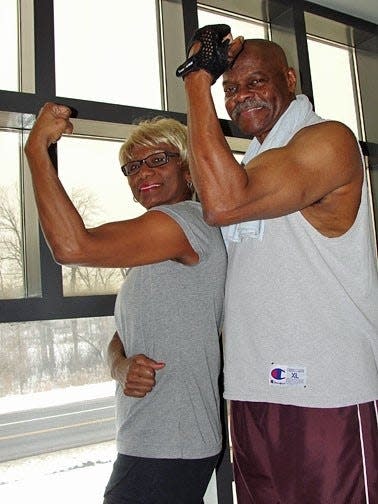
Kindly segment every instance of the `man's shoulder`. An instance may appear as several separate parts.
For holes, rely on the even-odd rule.
[[[305,126],[302,128],[293,136],[292,141],[294,141],[299,138],[303,139],[305,137],[319,136],[324,137],[325,140],[333,139],[337,139],[350,142],[357,144],[357,140],[352,130],[345,124],[339,121],[333,120],[326,120],[313,124]]]
[[[304,156],[306,158],[328,163],[327,161],[334,163],[336,167],[339,164],[352,166],[359,171],[362,165],[362,155],[358,140],[351,129],[342,122],[329,120],[316,124],[304,127],[294,135],[287,145],[296,155]]]

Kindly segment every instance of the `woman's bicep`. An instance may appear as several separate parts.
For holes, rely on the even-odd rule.
[[[167,260],[176,260],[188,263],[195,260],[197,255],[191,246],[185,234],[177,222],[167,214],[157,211],[149,211],[141,216],[131,220],[110,223],[88,230],[89,236],[88,245],[86,251],[83,250],[83,259],[86,266],[119,267],[132,267],[155,263]]]

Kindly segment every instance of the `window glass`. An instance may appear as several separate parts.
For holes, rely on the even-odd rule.
[[[24,405],[29,407],[38,406],[44,392],[54,391],[57,401],[61,390],[68,387],[102,383],[110,380],[106,362],[106,348],[115,330],[113,317],[93,318],[39,321],[16,323],[0,323],[0,360],[3,364],[0,368],[0,397],[2,401],[6,398],[10,409],[14,409],[18,403],[22,408],[21,399],[25,400]],[[38,394],[33,401],[28,402],[29,398],[25,394]],[[67,394],[66,401],[71,395]],[[5,408],[3,403],[1,411]]]
[[[101,502],[105,485],[109,477],[116,452],[114,441],[115,430],[114,417],[114,397],[115,385],[110,377],[106,362],[106,348],[115,330],[113,317],[43,321],[7,324],[0,324],[0,360],[3,364],[0,368],[0,421],[2,434],[0,438],[0,502],[29,502],[31,494],[41,504],[76,502]]]
[[[55,33],[56,87],[56,95],[86,99],[96,101],[161,109],[161,93],[159,63],[159,49],[155,0],[126,1],[119,0],[54,0]]]
[[[139,203],[135,203],[126,178],[121,172],[118,154],[122,142],[87,138],[64,137],[58,142],[59,177],[82,217],[87,227],[94,227],[106,222],[122,220],[135,217],[146,211]],[[63,287],[65,295],[80,295],[114,293],[118,291],[120,284],[125,277],[126,270],[121,269],[76,267],[63,267]]]
[[[0,58],[2,71],[0,73],[0,89],[15,91],[19,91],[18,58],[18,21],[17,2],[13,0],[1,0],[0,5]]]
[[[19,172],[20,164],[19,160],[20,156],[20,137],[18,133],[7,131],[0,131],[0,165],[4,168],[0,170],[0,298],[4,299],[11,298],[19,298],[24,296],[23,261],[23,241],[21,223],[20,184]]]
[[[357,92],[354,88],[353,69],[351,48],[308,37],[308,44],[312,82],[314,97],[315,109],[318,114],[326,119],[332,119],[340,121],[348,125],[359,139],[358,116],[358,112],[356,96]]]
[[[210,24],[228,24],[231,28],[231,32],[234,37],[241,35],[245,38],[267,38],[267,25],[261,22],[248,19],[240,19],[233,16],[214,11],[209,11],[199,7],[198,14],[199,27],[200,27]],[[212,94],[218,117],[222,119],[230,119],[224,105],[224,93],[222,83],[222,78],[219,78],[217,82],[211,87]]]
[[[0,484],[0,502],[13,503],[30,502],[30,495],[36,496],[39,504],[100,503],[116,457],[115,432],[115,410],[114,403],[115,383],[110,377],[106,362],[107,346],[115,330],[113,317],[41,321],[6,324],[0,324],[0,361],[5,364],[0,367]],[[204,499],[205,504],[217,503],[215,474]]]

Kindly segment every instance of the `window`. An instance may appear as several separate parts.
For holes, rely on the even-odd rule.
[[[199,26],[215,23],[229,23],[233,34],[251,38],[270,38],[284,47],[304,83],[311,75],[302,54],[309,50],[315,106],[319,114],[343,120],[368,144],[370,151],[376,153],[378,136],[375,83],[377,79],[376,31],[352,19],[350,26],[316,15],[317,10],[311,2],[305,2],[305,29],[298,21],[303,10],[292,2],[249,0],[205,0],[199,4],[194,0],[79,0],[0,0],[0,159],[0,321],[0,421],[2,433],[0,440],[0,502],[21,502],[36,494],[41,504],[50,504],[52,494],[57,504],[72,502],[100,502],[116,451],[114,442],[113,405],[114,382],[110,379],[105,360],[106,347],[114,331],[113,309],[116,292],[125,272],[120,269],[62,268],[55,264],[39,232],[30,179],[22,154],[23,141],[42,103],[53,100],[76,107],[80,115],[74,121],[74,135],[63,137],[57,146],[58,170],[64,184],[77,203],[88,227],[138,215],[145,210],[134,202],[126,180],[119,168],[118,149],[137,119],[163,114],[186,122],[185,92],[175,75],[175,70],[185,57],[185,41],[197,25],[197,12]],[[217,112],[231,148],[239,162],[250,140],[234,134],[225,109],[222,86],[220,81],[212,87]],[[223,477],[213,478],[205,499],[205,504],[232,503],[231,480]],[[372,190],[378,192],[377,170],[372,170]],[[79,488],[84,488],[85,495],[76,495]],[[378,159],[370,155],[371,167]]]
[[[1,471],[0,498],[1,502],[23,502],[30,499],[30,495],[38,496],[38,502],[49,503],[53,494],[55,503],[76,502],[100,502],[104,488],[109,477],[116,450],[114,442],[114,382],[110,379],[106,363],[106,348],[114,331],[113,317],[42,321],[0,325],[0,360],[3,364],[0,369],[0,419],[2,435],[0,439],[0,465]],[[90,484],[76,484],[76,480],[91,480]]]
[[[234,37],[241,35],[245,38],[267,38],[267,24],[247,17],[226,12],[204,6],[201,6],[198,10],[199,27],[211,24],[228,24],[231,28],[231,32]],[[230,119],[224,105],[224,94],[221,77],[212,87],[212,94],[218,117],[222,119]]]
[[[56,95],[110,103],[126,104],[158,109],[162,108],[159,62],[159,36],[155,0],[140,0],[133,2],[126,2],[122,0],[109,0],[105,2],[98,0],[54,0],[55,33],[56,85]]]
[[[110,381],[106,361],[106,348],[115,330],[113,317],[98,318],[66,319],[4,324],[0,324],[0,359],[3,364],[0,370],[0,389],[2,397],[7,396],[10,406],[26,394],[34,394],[57,389],[59,395],[59,389],[73,386],[82,385],[82,374],[84,370],[87,384]],[[28,403],[28,407],[33,407],[32,403]],[[29,398],[25,397],[25,405]]]
[[[12,131],[0,131],[0,164],[4,169],[0,170],[0,298],[5,299],[20,298],[24,296],[24,245],[22,224],[20,180],[20,136],[18,132]]]
[[[336,119],[348,125],[358,138],[365,154],[368,168],[367,176],[369,180],[371,188],[372,205],[375,211],[375,227],[378,225],[378,182],[376,174],[377,156],[378,125],[376,112],[377,106],[376,90],[374,85],[378,72],[378,59],[376,25],[362,22],[355,23],[339,22],[336,16],[328,17],[321,15],[323,9],[310,8],[310,12],[304,12],[307,42],[309,54],[313,94],[316,112],[326,118]]]
[[[358,120],[359,114],[356,96],[358,91],[355,89],[354,82],[353,51],[350,47],[308,37],[308,44],[315,108],[316,112],[322,117],[326,119],[333,119],[344,123],[349,126],[357,137],[361,139],[360,129]]]
[[[6,69],[6,71],[0,71],[0,88],[5,90],[18,91],[19,89],[19,78],[18,67],[19,63],[18,58],[18,16],[17,3],[13,0],[2,0],[0,3],[0,58],[2,69]]]
[[[145,211],[141,205],[134,202],[127,180],[121,172],[118,157],[121,142],[95,138],[63,137],[58,144],[59,174],[63,184],[83,219],[87,227],[95,227],[106,222],[122,220],[136,217]],[[94,268],[67,266],[63,268],[63,288],[64,294],[69,296],[95,294],[116,293],[125,277],[126,270],[109,268]]]

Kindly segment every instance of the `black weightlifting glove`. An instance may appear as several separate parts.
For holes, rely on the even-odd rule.
[[[212,84],[226,71],[229,66],[228,59],[228,52],[229,40],[222,41],[231,31],[230,26],[223,24],[216,24],[212,25],[207,25],[197,30],[190,41],[188,49],[188,55],[191,48],[196,41],[201,42],[201,47],[198,52],[190,57],[176,69],[176,76],[184,78],[188,73],[202,69],[208,72],[213,78]]]

